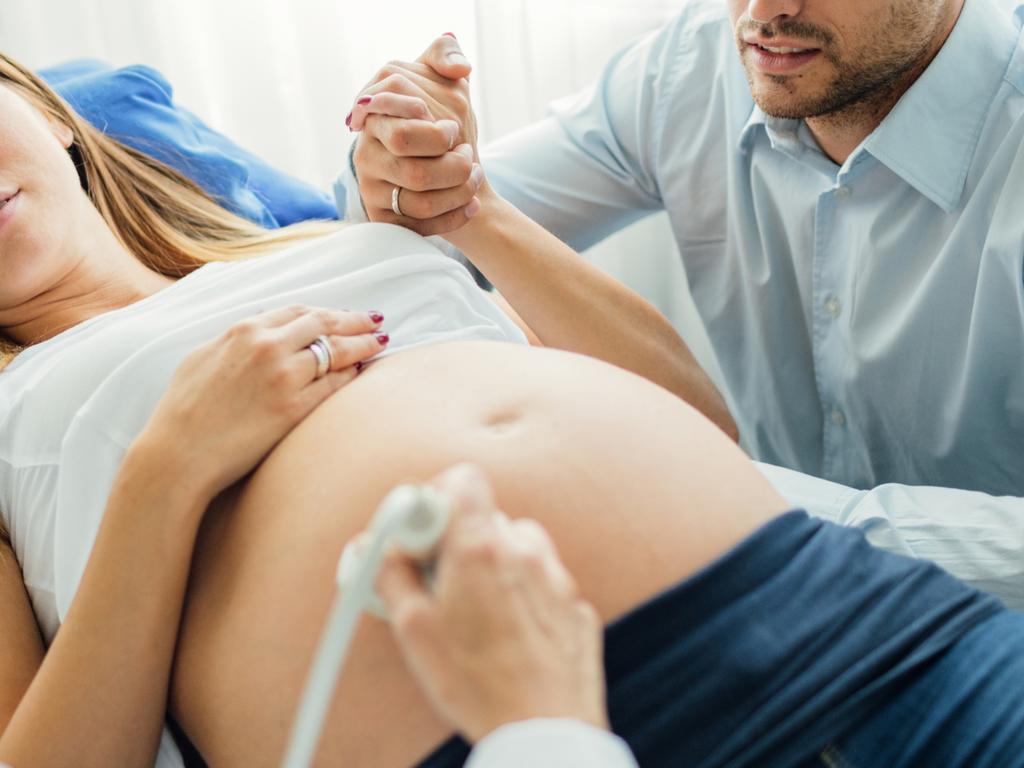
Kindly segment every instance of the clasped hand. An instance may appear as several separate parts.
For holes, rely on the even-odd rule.
[[[490,194],[479,160],[476,119],[470,101],[468,77],[472,69],[453,36],[440,36],[415,63],[394,61],[381,68],[358,97],[346,122],[351,130],[361,132],[352,155],[363,205],[370,221],[400,224],[425,236],[444,235],[460,228],[479,211],[481,195]],[[392,208],[394,189],[398,188],[400,217]]]

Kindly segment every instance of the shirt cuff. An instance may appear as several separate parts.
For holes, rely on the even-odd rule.
[[[865,492],[830,481],[781,467],[754,461],[755,465],[783,498],[793,507],[805,510],[812,516],[838,524],[842,524],[843,511]]]
[[[532,768],[638,768],[635,758],[626,743],[612,733],[573,719],[534,719],[501,726],[489,734],[477,744],[466,764],[466,768],[521,768],[526,765]]]
[[[353,141],[348,151],[345,166],[337,176],[333,185],[335,200],[339,215],[341,220],[351,223],[364,223],[369,221],[368,217],[362,203],[353,158],[357,141]]]

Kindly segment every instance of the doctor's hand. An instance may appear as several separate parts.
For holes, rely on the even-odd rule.
[[[468,78],[471,68],[454,37],[440,36],[415,63],[393,62],[383,67],[360,94],[347,121],[351,130],[360,132],[352,156],[364,208],[370,220],[399,224],[424,235],[444,234],[459,228],[479,209],[475,198],[484,180],[478,164],[476,119],[470,104]],[[395,188],[399,190],[398,215],[392,207]]]
[[[450,499],[453,517],[441,545],[433,590],[427,588],[415,563],[395,551],[389,554],[376,585],[392,616],[392,630],[408,665],[438,713],[473,743],[503,724],[539,717],[575,718],[599,727],[608,728],[602,660],[602,628],[594,608],[580,597],[576,583],[559,558],[550,537],[537,522],[525,519],[511,520],[496,509],[490,485],[481,471],[472,465],[460,465],[441,475],[434,483]]]
[[[382,351],[389,339],[378,331],[384,316],[376,312],[352,312],[295,306],[261,313],[236,324],[219,337],[190,353],[181,364],[133,448],[161,456],[159,463],[209,499],[253,469],[275,445],[324,400],[355,377],[363,361]],[[330,369],[319,378],[318,359],[309,347],[319,336],[326,336],[330,349]]]

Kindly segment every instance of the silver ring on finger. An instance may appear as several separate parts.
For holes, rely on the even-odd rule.
[[[307,347],[314,356],[316,360],[317,366],[314,381],[319,379],[326,375],[331,368],[333,363],[332,354],[329,341],[325,335],[319,336]]]
[[[399,186],[394,186],[391,197],[391,207],[393,212],[400,217],[404,217],[404,213],[402,211],[399,203],[399,199],[402,188]]]

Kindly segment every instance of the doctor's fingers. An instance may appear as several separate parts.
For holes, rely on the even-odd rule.
[[[438,613],[436,603],[422,575],[420,564],[396,548],[392,548],[384,557],[376,582],[377,592],[387,607],[395,634],[404,639],[418,640],[425,630],[435,624]]]
[[[494,489],[486,473],[478,466],[472,463],[467,462],[455,465],[435,476],[429,483],[445,496],[448,501],[451,516],[448,528],[449,533],[465,526],[467,520],[491,517],[497,513],[497,507]]]
[[[514,546],[512,557],[517,567],[524,575],[523,580],[531,592],[537,593],[539,599],[554,598],[559,601],[572,600],[578,597],[579,591],[577,583],[562,561],[553,541],[545,528],[535,520],[527,518],[519,518],[511,521],[511,538]]]

